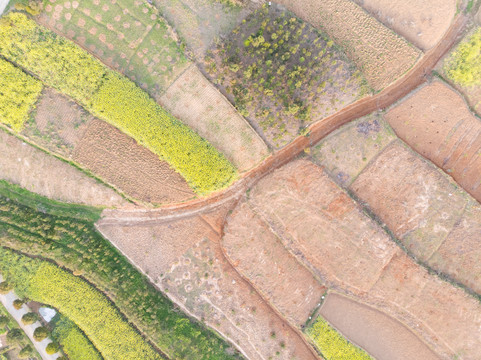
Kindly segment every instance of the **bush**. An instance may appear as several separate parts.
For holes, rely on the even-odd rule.
[[[36,75],[47,84],[72,97],[93,114],[115,126],[170,163],[175,170],[180,173],[197,193],[205,194],[227,186],[235,179],[237,172],[233,165],[209,143],[162,108],[140,88],[126,78],[109,69],[85,51],[73,43],[38,25],[22,13],[12,12],[3,17],[0,26],[0,53]]]
[[[8,323],[9,322],[9,318],[7,316],[3,315],[1,316],[0,317],[0,328],[1,328],[5,327]]]
[[[43,340],[49,336],[49,332],[47,328],[42,326],[35,328],[33,336],[36,341],[39,342]]]
[[[0,283],[0,294],[6,294],[13,290],[13,286],[7,282],[5,281],[4,281]]]
[[[38,321],[38,315],[32,312],[30,312],[23,315],[21,320],[23,324],[28,325],[30,325]]]
[[[20,350],[19,354],[19,358],[23,359],[28,358],[33,354],[33,349],[31,345],[26,345],[25,347]]]
[[[29,112],[33,107],[39,96],[42,89],[41,82],[26,74],[21,70],[3,59],[0,59],[0,121],[5,124],[10,126],[14,131],[18,132],[22,130],[25,122],[28,118]]]
[[[52,342],[48,344],[46,348],[46,353],[50,355],[54,354],[59,351],[59,345],[57,343],[53,342]]]
[[[7,341],[11,344],[17,344],[24,338],[24,334],[23,333],[20,329],[16,328],[9,330],[6,336]]]
[[[24,304],[25,303],[24,300],[20,299],[17,299],[13,301],[13,306],[16,310],[20,310]]]

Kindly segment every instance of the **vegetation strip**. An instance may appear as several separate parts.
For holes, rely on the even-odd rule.
[[[28,115],[40,95],[42,88],[42,83],[34,78],[24,73],[23,71],[1,58],[0,59],[0,122],[8,125],[17,132],[22,130],[25,122],[28,118]]]
[[[352,344],[331,326],[323,318],[319,316],[315,323],[306,331],[307,334],[315,344],[318,349],[319,349],[326,360],[372,360],[372,358],[363,350]]]
[[[71,318],[87,335],[106,360],[111,359],[129,359],[136,360],[140,359],[151,360],[161,358],[128,323],[124,321],[121,315],[105,296],[98,292],[83,280],[49,262],[36,259],[31,259],[25,256],[17,254],[5,249],[0,249],[1,269],[2,273],[9,282],[15,285],[16,291],[30,299],[53,306]]]
[[[0,244],[33,255],[41,256],[55,260],[58,264],[82,275],[115,301],[116,305],[138,329],[144,333],[154,344],[171,358],[220,360],[240,358],[231,347],[212,332],[182,313],[142,275],[106,240],[95,230],[93,222],[82,220],[75,208],[66,207],[64,215],[49,213],[50,209],[44,205],[50,201],[38,196],[39,206],[29,207],[26,200],[22,200],[22,204],[10,199],[7,185],[0,196]],[[45,207],[43,213],[35,209],[41,206]],[[12,193],[18,193],[18,187],[12,187]]]
[[[227,186],[236,178],[237,172],[233,165],[218,151],[196,133],[169,114],[142,90],[126,78],[109,69],[81,48],[39,25],[22,13],[12,12],[5,16],[0,23],[0,53],[8,59],[31,71],[44,82],[76,100],[93,114],[115,126],[168,162],[180,173],[197,193],[205,194]],[[50,57],[52,51],[56,54]]]

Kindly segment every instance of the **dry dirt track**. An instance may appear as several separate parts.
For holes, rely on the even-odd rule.
[[[437,46],[427,52],[404,77],[400,79],[376,95],[362,99],[344,108],[335,114],[313,124],[309,127],[310,133],[309,137],[299,136],[291,143],[266,159],[258,166],[244,175],[229,188],[216,193],[206,198],[193,200],[185,203],[168,205],[155,210],[136,209],[118,210],[104,210],[102,222],[112,224],[116,223],[124,225],[130,223],[152,223],[165,221],[166,219],[179,218],[210,210],[242,194],[257,181],[267,174],[292,160],[306,149],[315,144],[330,133],[348,122],[389,106],[406,95],[426,81],[427,77],[441,57],[452,47],[460,35],[467,22],[467,17],[460,13],[455,19],[447,32]]]

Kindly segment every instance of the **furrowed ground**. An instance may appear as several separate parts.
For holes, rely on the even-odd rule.
[[[313,25],[325,31],[346,53],[364,75],[372,88],[377,91],[382,89],[400,77],[412,67],[421,54],[419,50],[379,22],[358,5],[349,0],[301,0],[297,1],[279,0],[278,2],[284,5],[290,10]]]
[[[218,85],[232,101],[241,114],[249,118],[259,132],[275,147],[283,146],[299,134],[304,127],[333,113],[345,105],[357,100],[363,93],[362,77],[327,37],[292,14],[277,7],[265,5],[246,18],[228,37],[225,41],[209,50],[204,60],[204,66],[212,81]]]

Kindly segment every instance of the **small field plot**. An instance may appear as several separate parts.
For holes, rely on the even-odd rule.
[[[223,89],[243,116],[248,117],[273,146],[278,147],[284,145],[298,135],[302,128],[314,121],[321,119],[359,98],[364,91],[362,78],[352,65],[325,35],[321,34],[312,26],[277,6],[269,6],[265,5],[246,18],[229,36],[226,41],[208,51],[204,60],[204,66],[211,79]]]
[[[195,196],[185,180],[164,161],[159,160],[158,156],[136,143],[134,139],[130,138],[108,123],[95,119],[89,125],[84,136],[74,150],[72,159],[120,189],[133,198],[148,202],[161,203],[186,200]]]
[[[169,88],[160,100],[163,106],[179,119],[192,128],[203,137],[207,139],[229,159],[241,172],[253,167],[268,155],[268,148],[262,139],[248,123],[235,109],[221,93],[210,83],[194,64],[193,64]]]
[[[477,27],[470,32],[443,60],[438,67],[438,69],[448,81],[458,89],[466,98],[470,106],[479,114],[481,114],[481,63],[480,59],[481,49],[481,28]]]
[[[78,104],[52,89],[47,87],[38,101],[35,111],[25,125],[25,127],[21,134],[25,136],[37,144],[51,151],[68,158],[77,144],[78,144],[93,117],[81,108]]]
[[[292,323],[299,327],[304,325],[317,305],[326,289],[320,284],[308,270],[299,263],[293,255],[289,253],[275,233],[273,229],[251,210],[248,203],[241,203],[228,219],[225,229],[222,243],[228,255],[232,260],[237,270],[247,278],[264,296],[274,306]]]
[[[399,78],[412,67],[421,53],[420,51],[368,14],[363,8],[349,0],[302,0],[296,1],[284,0],[279,1],[298,16],[325,31],[338,45],[342,47],[348,56],[364,74],[370,86],[375,90],[380,90]]]
[[[398,105],[392,108],[386,113],[385,117],[398,135],[416,151],[433,162],[451,176],[468,192],[481,202],[481,121],[472,114],[461,96],[441,81],[435,81],[422,88]]]
[[[371,14],[386,26],[392,29],[412,43],[424,51],[430,49],[440,40],[444,33],[448,28],[457,10],[457,0],[405,0],[401,1],[397,0],[354,0],[354,2],[366,9]]]
[[[247,14],[250,11],[247,5],[242,5],[240,1],[222,0],[153,0],[153,4],[161,11],[163,16],[171,23],[190,49],[194,52],[197,57],[202,58],[204,53],[211,44],[217,39],[230,32]]]
[[[42,84],[37,80],[10,63],[0,58],[0,122],[7,125],[15,131],[19,131],[23,129],[25,121],[27,120],[30,112],[38,98],[42,89]]]
[[[98,182],[67,163],[53,157],[25,143],[13,136],[0,131],[0,173],[2,179],[10,181],[38,194],[58,200],[100,206],[117,206],[126,203],[124,199],[113,190]]]
[[[390,143],[397,138],[385,120],[380,115],[372,114],[351,122],[330,134],[311,149],[311,154],[331,175],[341,186],[349,186],[369,163],[373,159]]]
[[[105,0],[63,1],[47,0],[42,13],[39,17],[40,22],[70,39],[80,44],[112,67],[120,71],[138,84],[156,98],[168,87],[187,66],[188,62],[178,45],[176,37],[163,18],[160,17],[157,9],[144,0],[123,0],[113,1]]]

